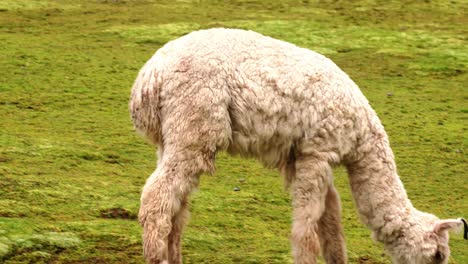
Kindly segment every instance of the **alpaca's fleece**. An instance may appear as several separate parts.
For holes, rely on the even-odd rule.
[[[445,263],[449,255],[447,229],[435,216],[422,213],[414,209],[396,172],[396,167],[386,134],[377,116],[355,83],[329,59],[312,51],[250,31],[227,29],[211,29],[191,33],[167,44],[152,57],[141,70],[133,87],[130,105],[131,116],[136,129],[159,147],[158,168],[148,180],[143,191],[139,218],[144,228],[144,246],[146,259],[152,263],[181,263],[180,248],[180,234],[187,215],[187,195],[197,186],[200,173],[213,171],[216,151],[225,150],[232,154],[257,158],[268,167],[279,168],[283,173],[293,196],[294,220],[291,239],[296,263],[314,263],[320,244],[327,263],[346,263],[346,255],[340,219],[339,197],[334,188],[331,171],[333,165],[344,164],[348,170],[353,194],[363,221],[374,233],[376,239],[383,242],[396,263],[413,264]]]

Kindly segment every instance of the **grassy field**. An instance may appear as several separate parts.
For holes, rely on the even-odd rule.
[[[139,68],[167,41],[197,29],[215,27],[232,27],[250,29],[318,51],[331,58],[356,81],[379,114],[389,134],[401,177],[415,206],[443,217],[468,217],[467,132],[468,104],[468,55],[467,0],[386,1],[372,0],[350,1],[262,1],[248,0],[224,1],[48,0],[0,0],[0,263],[142,263],[141,230],[136,220],[141,187],[155,166],[154,149],[133,132],[127,109],[130,88]],[[238,159],[221,154],[217,162],[217,174],[202,177],[200,189],[192,198],[192,217],[183,239],[185,263],[292,263],[288,239],[290,222],[290,200],[278,172],[264,169],[255,161]],[[391,263],[380,245],[371,241],[370,232],[359,223],[344,171],[337,168],[335,176],[343,204],[343,215],[350,263]],[[452,235],[450,263],[468,263],[467,242],[459,235]]]

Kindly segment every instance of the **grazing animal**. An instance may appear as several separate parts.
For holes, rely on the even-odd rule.
[[[378,117],[355,83],[329,59],[312,51],[250,31],[231,29],[211,29],[193,32],[166,44],[142,68],[133,86],[130,103],[130,112],[135,128],[159,148],[157,168],[147,180],[142,192],[139,220],[143,228],[144,255],[149,263],[182,264],[181,247],[181,234],[188,217],[188,195],[198,185],[200,175],[204,172],[213,173],[216,153],[220,151],[258,159],[267,167],[280,169],[292,194],[293,202],[293,220],[291,240],[295,263],[315,263],[321,247],[326,263],[346,263],[346,247],[340,217],[340,201],[332,179],[332,166],[340,164],[346,165],[354,199],[363,222],[371,229],[376,240],[383,242],[394,262],[402,264],[427,264],[446,263],[449,255],[448,230],[462,225],[459,219],[439,220],[436,216],[418,211],[413,207],[399,178],[387,135]]]

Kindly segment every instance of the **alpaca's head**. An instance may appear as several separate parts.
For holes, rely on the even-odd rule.
[[[438,220],[435,216],[427,214],[422,214],[417,217],[415,222],[410,223],[402,230],[400,234],[390,241],[386,241],[385,245],[386,249],[393,259],[393,263],[400,264],[447,264],[450,253],[448,242],[449,242],[449,236],[448,231],[454,229],[461,229],[464,225],[464,220],[460,219],[456,219]],[[465,234],[467,228],[465,223]]]

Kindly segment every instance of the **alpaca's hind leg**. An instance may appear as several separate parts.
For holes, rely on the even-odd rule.
[[[184,226],[188,220],[189,216],[188,203],[188,198],[181,202],[181,207],[178,213],[173,217],[172,222],[172,229],[168,239],[168,249],[170,264],[182,264],[181,243],[181,237]]]
[[[293,208],[293,225],[291,238],[292,242],[294,259],[296,264],[315,264],[320,248],[320,243],[316,231],[317,227],[317,223],[324,211],[325,205],[325,198],[331,176],[331,169],[328,162],[312,157],[308,156],[306,157],[300,157],[296,160],[295,167],[295,175],[292,180]]]
[[[193,86],[186,89],[195,89],[197,92],[189,93],[192,97],[188,100],[183,95],[175,94],[161,110],[161,115],[168,117],[162,123],[164,139],[162,152],[156,170],[147,181],[142,193],[139,219],[143,227],[143,239],[144,253],[148,262],[159,264],[177,264],[181,262],[180,247],[180,238],[183,226],[188,215],[187,202],[188,196],[193,189],[197,187],[201,172],[214,172],[214,162],[216,151],[227,144],[230,133],[230,124],[226,106],[217,101],[223,101],[224,97],[213,97],[211,93],[219,90],[202,89]],[[184,89],[175,89],[184,91]]]
[[[318,222],[318,232],[322,253],[327,263],[332,264],[343,264],[347,263],[345,241],[343,233],[343,229],[341,223],[341,207],[338,193],[333,185],[330,185],[326,197],[325,210],[322,216]]]
[[[179,252],[174,252],[174,245],[168,245],[171,243],[180,244],[180,234],[185,218],[186,203],[190,192],[197,186],[200,174],[205,170],[200,159],[203,159],[203,154],[194,152],[190,150],[183,149],[172,153],[164,152],[162,159],[158,164],[158,168],[148,179],[143,190],[139,215],[139,220],[143,227],[143,239],[144,253],[148,262],[154,264],[162,264],[173,263],[169,260],[174,258],[168,254],[179,255]],[[211,162],[214,160],[214,155],[212,155]],[[180,248],[179,244],[176,248]]]

